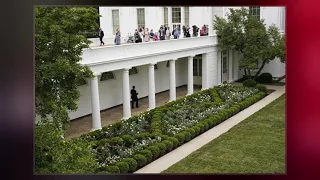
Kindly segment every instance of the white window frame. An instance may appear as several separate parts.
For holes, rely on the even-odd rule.
[[[120,28],[120,10],[118,9],[113,9],[111,10],[112,22],[112,30],[114,32],[112,32],[114,36],[116,33],[116,29],[119,28]],[[117,16],[117,25],[116,23],[116,19],[114,15],[118,15]],[[115,14],[114,13],[115,11]],[[117,11],[117,14],[116,13]]]
[[[145,27],[145,8],[137,8],[136,13],[137,11],[137,25],[138,29],[143,28],[141,27]],[[141,20],[144,22],[139,22],[139,20]],[[139,17],[139,16],[143,16],[144,17]],[[139,12],[142,11],[144,12]]]

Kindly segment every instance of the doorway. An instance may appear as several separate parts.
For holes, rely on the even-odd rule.
[[[228,51],[223,51],[221,54],[221,61],[222,59],[221,68],[221,81],[222,83],[226,81],[228,81],[228,53],[229,55]]]
[[[200,55],[198,55],[193,58],[193,77],[194,85],[198,85],[201,86],[202,84],[202,56]]]

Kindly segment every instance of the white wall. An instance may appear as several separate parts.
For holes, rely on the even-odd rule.
[[[122,88],[122,71],[121,70],[117,71],[114,71],[115,79],[106,81],[99,81],[99,92],[100,106],[101,110],[103,110],[123,103]],[[91,106],[91,99],[90,84],[82,86],[78,88],[80,92],[81,96],[78,102],[77,101],[78,109],[76,112],[70,112],[69,115],[70,119],[73,119],[90,114],[92,113]],[[139,73],[134,75],[130,75],[130,89],[132,86],[136,86],[136,89],[139,93],[139,98],[142,98],[148,96],[148,65],[147,65],[137,67]],[[158,70],[155,70],[155,79],[156,93],[168,90],[169,88],[169,70],[166,66],[167,61],[158,63]],[[187,69],[185,68],[187,63],[187,58],[185,58],[176,60],[176,87],[188,84],[187,83],[186,78],[186,73]]]

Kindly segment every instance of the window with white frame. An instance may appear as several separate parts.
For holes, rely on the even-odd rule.
[[[185,9],[184,8],[185,18],[185,25],[189,25],[190,28],[190,26],[189,22],[190,24],[189,19],[189,7],[184,7]]]
[[[138,29],[143,28],[141,27],[145,27],[145,9],[143,8],[137,8],[137,13],[138,25]]]
[[[112,20],[113,30],[113,34],[117,33],[116,32],[116,29],[119,28],[120,24],[119,26],[119,10],[112,10]]]
[[[164,7],[164,12],[163,10],[164,14],[164,24],[167,28],[168,24],[168,8],[166,7]]]
[[[249,7],[249,12],[252,16],[258,18],[256,19],[260,20],[260,7],[258,6],[251,6],[253,7]]]
[[[113,79],[115,79],[114,73],[112,72],[105,72],[103,73],[102,74],[100,80],[101,81],[105,81]]]
[[[181,23],[181,8],[179,7],[172,7],[172,23]]]
[[[138,73],[138,71],[136,67],[134,67],[129,70],[129,75],[139,74]]]

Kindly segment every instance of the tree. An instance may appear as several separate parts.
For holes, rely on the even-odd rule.
[[[49,114],[52,117],[53,121],[66,123],[69,120],[67,110],[75,111],[77,108],[76,101],[79,99],[80,95],[77,89],[81,82],[87,78],[94,77],[89,68],[80,64],[82,49],[89,47],[90,41],[86,39],[83,32],[91,30],[97,29],[98,25],[96,19],[100,17],[96,8],[88,7],[37,7],[35,10],[35,110],[36,114],[40,115],[42,119],[47,119]]]
[[[63,137],[68,120],[68,110],[73,111],[77,109],[76,101],[79,99],[80,95],[77,88],[85,79],[93,77],[91,70],[87,67],[80,64],[81,56],[83,48],[88,48],[90,43],[84,36],[84,32],[96,29],[98,26],[96,19],[100,16],[96,8],[86,7],[37,7],[35,10],[35,90],[35,106],[36,114],[41,115],[42,120],[35,125],[35,167],[37,173],[91,173],[95,171],[98,165],[91,147],[88,142],[79,140],[70,140],[66,141]],[[53,121],[48,120],[48,115],[51,115]]]
[[[240,69],[244,69],[245,75],[249,75],[251,79],[251,70],[257,69],[257,65],[260,60],[262,63],[254,76],[256,78],[261,72],[261,71],[266,64],[273,60],[277,57],[281,58],[284,57],[284,37],[279,33],[279,29],[274,25],[272,25],[267,29],[265,23],[264,25],[264,20],[257,19],[256,17],[252,16],[246,8],[236,9],[229,8],[230,12],[227,16],[227,19],[221,18],[216,16],[214,22],[214,28],[219,38],[218,44],[220,49],[222,50],[234,49],[239,52],[243,55],[239,62]]]

